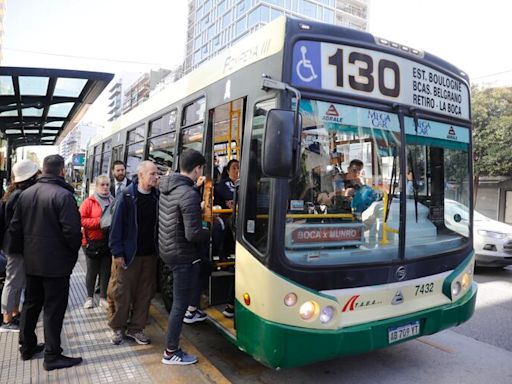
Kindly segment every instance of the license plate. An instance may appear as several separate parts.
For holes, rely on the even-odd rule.
[[[420,334],[420,321],[415,321],[401,326],[389,328],[388,331],[388,340],[389,344],[391,344]]]

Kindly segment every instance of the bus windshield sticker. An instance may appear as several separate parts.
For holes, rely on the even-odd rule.
[[[329,90],[374,98],[387,101],[400,103],[447,116],[469,120],[469,90],[467,84],[463,81],[434,69],[426,65],[398,56],[378,51],[345,45],[300,40],[293,47],[292,82],[294,86]]]
[[[303,126],[309,126],[308,120],[317,122],[311,125],[317,126],[321,122],[330,130],[345,130],[347,126],[372,128],[373,129],[379,129],[396,132],[400,132],[398,117],[396,114],[370,109],[349,106],[313,100],[301,100],[301,112],[303,116]]]
[[[309,247],[313,244],[321,244],[327,246],[357,246],[362,244],[363,238],[363,223],[339,223],[337,224],[320,225],[318,224],[290,224],[287,228],[286,242],[288,248],[305,248]]]
[[[414,135],[431,138],[464,143],[469,145],[469,130],[466,128],[432,121],[419,119],[418,122],[418,129],[416,134],[416,132],[413,118],[405,117],[405,130],[407,135]]]

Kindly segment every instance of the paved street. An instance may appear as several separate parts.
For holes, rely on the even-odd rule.
[[[512,267],[505,269],[489,269],[477,270],[475,278],[479,285],[479,289],[476,312],[470,321],[456,328],[386,349],[358,356],[337,359],[304,367],[278,371],[274,371],[262,366],[234,347],[207,324],[186,328],[186,335],[212,362],[227,378],[236,383],[308,383],[321,381],[323,383],[375,383],[377,377],[379,383],[408,384],[429,384],[433,383],[446,384],[463,382],[467,384],[512,384],[512,340],[510,326],[512,315]]]
[[[475,314],[470,321],[456,328],[456,332],[497,347],[510,351],[512,351],[512,331],[510,326],[510,322],[512,318],[512,266],[505,269],[481,268],[476,270],[475,278],[479,285],[479,290],[477,298],[477,309]]]

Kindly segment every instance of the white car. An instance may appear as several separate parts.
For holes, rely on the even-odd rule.
[[[474,238],[474,247],[476,258],[476,266],[505,267],[512,264],[512,225],[497,221],[489,218],[474,210],[474,226],[473,230]],[[464,232],[465,227],[458,223],[463,223],[467,224],[468,216],[468,208],[460,203],[452,200],[445,199],[445,220],[447,227],[462,234],[467,233],[467,228]],[[455,221],[454,218],[458,213],[459,217]]]

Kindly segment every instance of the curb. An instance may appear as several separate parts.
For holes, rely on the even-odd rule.
[[[182,333],[181,338],[182,344],[185,350],[198,357],[197,368],[213,383],[228,384],[232,383],[202,354]],[[157,325],[161,328],[163,332],[166,332],[167,326],[167,314],[157,308],[153,304],[150,307],[150,314],[155,320]]]

